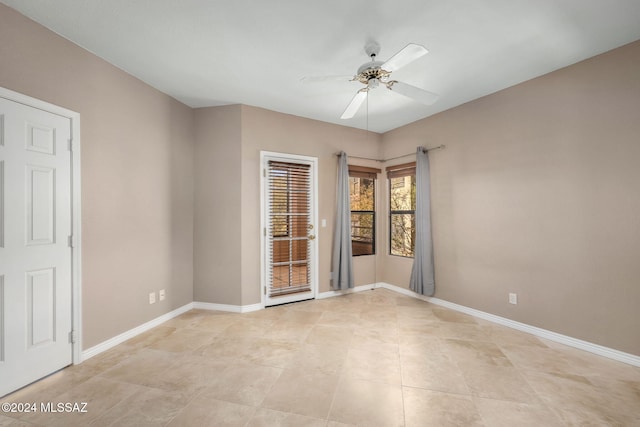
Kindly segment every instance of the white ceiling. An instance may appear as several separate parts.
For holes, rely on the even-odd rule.
[[[242,103],[281,112],[378,132],[384,132],[631,42],[640,39],[640,0],[626,0],[268,0],[0,0],[11,7],[158,89],[193,107]],[[341,120],[340,115],[362,83],[346,81],[301,82],[302,76],[351,75],[368,59],[362,47],[371,38],[382,46],[378,59],[385,60],[410,42],[424,45],[431,53],[393,73],[393,78],[441,94],[434,106],[425,106],[380,87],[370,93],[368,126],[365,105],[353,119]]]

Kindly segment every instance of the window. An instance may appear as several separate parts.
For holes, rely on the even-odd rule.
[[[394,166],[387,168],[387,176],[389,180],[389,209],[390,215],[389,222],[390,226],[389,233],[390,240],[389,244],[390,250],[390,254],[405,257],[413,257],[415,244],[415,196],[416,192],[415,175],[415,162],[411,163]]]
[[[371,255],[375,254],[375,185],[377,173],[382,172],[378,169],[349,165],[349,172],[351,223],[352,251],[353,256],[366,255]]]

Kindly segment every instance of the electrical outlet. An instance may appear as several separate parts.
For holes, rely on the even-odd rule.
[[[162,288],[159,292],[159,300],[161,301],[165,300],[165,290],[163,289]]]
[[[512,304],[517,305],[517,294],[515,293],[509,293],[509,303]]]
[[[149,304],[154,304],[156,301],[156,294],[155,292],[151,292],[150,294],[149,292]]]

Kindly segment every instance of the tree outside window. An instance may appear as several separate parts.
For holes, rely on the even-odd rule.
[[[349,172],[351,223],[352,251],[353,256],[367,255],[371,255],[375,254],[375,187],[376,177],[379,170],[371,168],[355,166],[349,165]]]
[[[390,216],[389,221],[390,227],[389,231],[390,241],[390,254],[405,257],[413,257],[415,244],[415,203],[416,205],[415,163],[387,168],[387,174],[389,181],[389,200],[390,204],[389,208]]]

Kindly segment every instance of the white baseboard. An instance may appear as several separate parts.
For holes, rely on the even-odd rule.
[[[322,299],[379,288],[383,288],[392,291],[467,314],[543,338],[628,364],[640,367],[640,356],[627,353],[526,324],[471,308],[436,298],[423,296],[408,289],[381,282],[372,284],[359,286],[343,291],[328,291],[317,294],[316,299]],[[86,360],[157,326],[192,309],[198,309],[224,311],[238,313],[246,313],[263,309],[261,303],[243,306],[198,302],[192,302],[103,342],[82,352],[81,361]]]
[[[116,346],[132,338],[157,326],[194,308],[194,303],[189,303],[179,308],[156,318],[143,324],[118,335],[103,342],[86,350],[82,351],[81,356],[81,361],[84,361]]]
[[[323,292],[316,295],[316,299],[323,299],[342,295],[374,289],[380,286],[377,284],[369,284],[367,285],[363,285],[348,289],[344,290],[336,291],[335,290]]]
[[[240,305],[232,305],[212,303],[198,302],[193,302],[193,309],[199,309],[215,311],[223,311],[237,313],[246,313],[255,311],[263,309],[263,305],[259,303],[250,305],[238,306]]]
[[[422,300],[495,323],[525,332],[543,338],[612,359],[632,365],[640,367],[640,356],[638,356],[592,343],[533,326],[471,308],[432,297],[427,297],[416,293],[408,289],[385,283],[380,283],[375,287],[381,287],[395,292]]]

